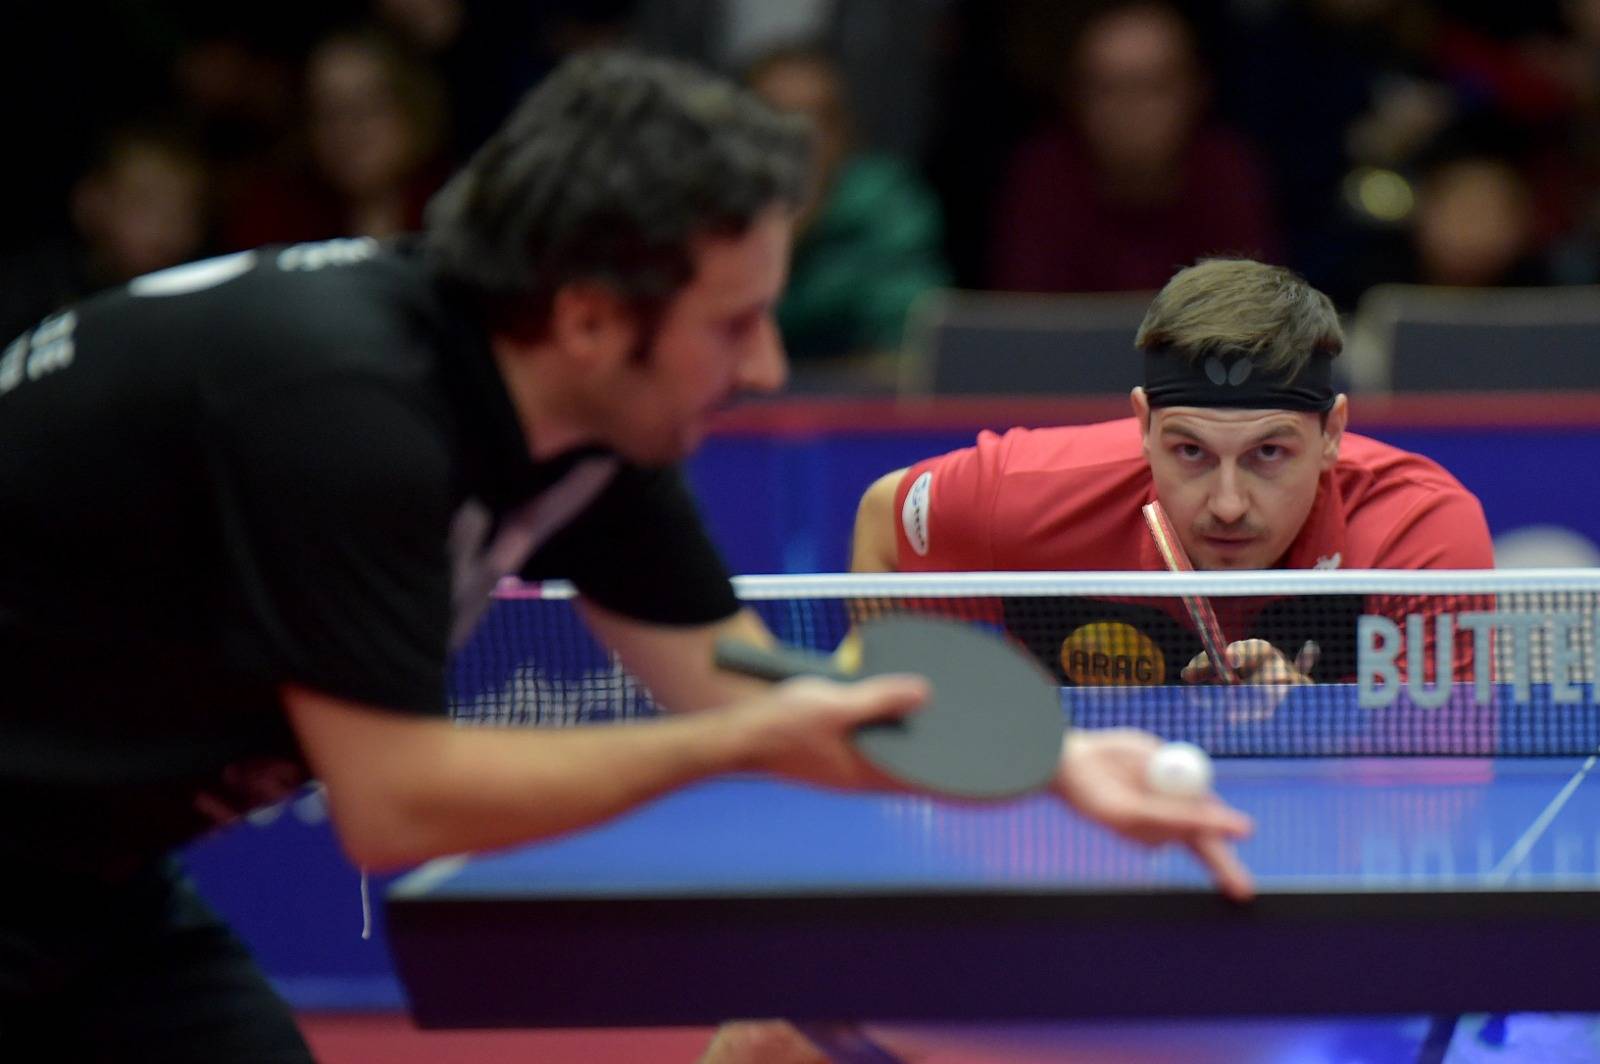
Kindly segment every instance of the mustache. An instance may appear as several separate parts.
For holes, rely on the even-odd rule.
[[[1193,531],[1198,537],[1213,536],[1231,538],[1255,538],[1263,534],[1264,529],[1255,523],[1246,521],[1230,525],[1224,525],[1211,522],[1193,525]]]

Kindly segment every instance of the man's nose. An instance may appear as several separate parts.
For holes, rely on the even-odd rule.
[[[768,393],[779,391],[787,381],[788,365],[782,342],[774,320],[769,316],[762,321],[752,351],[739,363],[738,384],[741,390]]]
[[[1249,511],[1249,500],[1239,471],[1232,463],[1224,462],[1218,467],[1215,482],[1208,501],[1208,506],[1214,518],[1221,524],[1230,525],[1240,521]]]

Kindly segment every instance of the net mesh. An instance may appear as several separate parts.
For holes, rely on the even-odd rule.
[[[877,616],[913,612],[953,618],[1003,634],[1030,654],[1061,686],[1064,709],[1077,727],[1131,726],[1198,743],[1219,756],[1430,755],[1587,755],[1600,749],[1594,682],[1599,654],[1600,570],[1545,570],[1513,572],[1342,572],[1031,574],[745,577],[735,581],[740,597],[784,644],[831,653],[854,625]],[[640,717],[657,712],[648,692],[587,634],[567,585],[506,582],[474,635],[454,658],[450,684],[452,713],[462,723],[564,725]],[[1214,606],[1224,643],[1262,663],[1254,681],[1235,686],[1206,682],[1203,643],[1184,596],[1203,596]]]

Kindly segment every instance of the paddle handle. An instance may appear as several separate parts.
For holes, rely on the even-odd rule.
[[[716,666],[723,670],[770,681],[781,681],[800,676],[818,676],[838,681],[846,681],[853,678],[840,670],[832,657],[790,649],[760,647],[734,639],[720,639],[715,643],[714,658]]]

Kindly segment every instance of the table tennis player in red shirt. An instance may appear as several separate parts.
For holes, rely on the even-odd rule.
[[[1317,569],[1472,569],[1493,567],[1492,543],[1479,501],[1445,470],[1427,458],[1348,431],[1349,403],[1332,385],[1332,363],[1344,341],[1331,301],[1289,270],[1243,259],[1211,259],[1179,271],[1153,299],[1133,342],[1144,360],[1144,385],[1131,391],[1132,417],[1098,424],[981,433],[974,445],[888,473],[866,490],[855,523],[852,566],[857,571],[1034,571],[1161,570],[1164,561],[1140,514],[1142,505],[1159,499],[1195,567],[1204,570]],[[1277,683],[1348,680],[1354,671],[1354,613],[1364,610],[1396,617],[1439,609],[1441,600],[1333,595],[1311,606],[1299,595],[1294,601],[1215,598],[1230,656],[1246,682]],[[1085,624],[1128,624],[1144,637],[1139,683],[1212,680],[1197,634],[1176,599],[1146,606],[1062,601],[1058,627],[1030,638],[1039,657],[1060,667],[1064,682],[1091,682],[1061,650]],[[1457,679],[1471,678],[1471,637],[1458,639],[1452,667]]]

